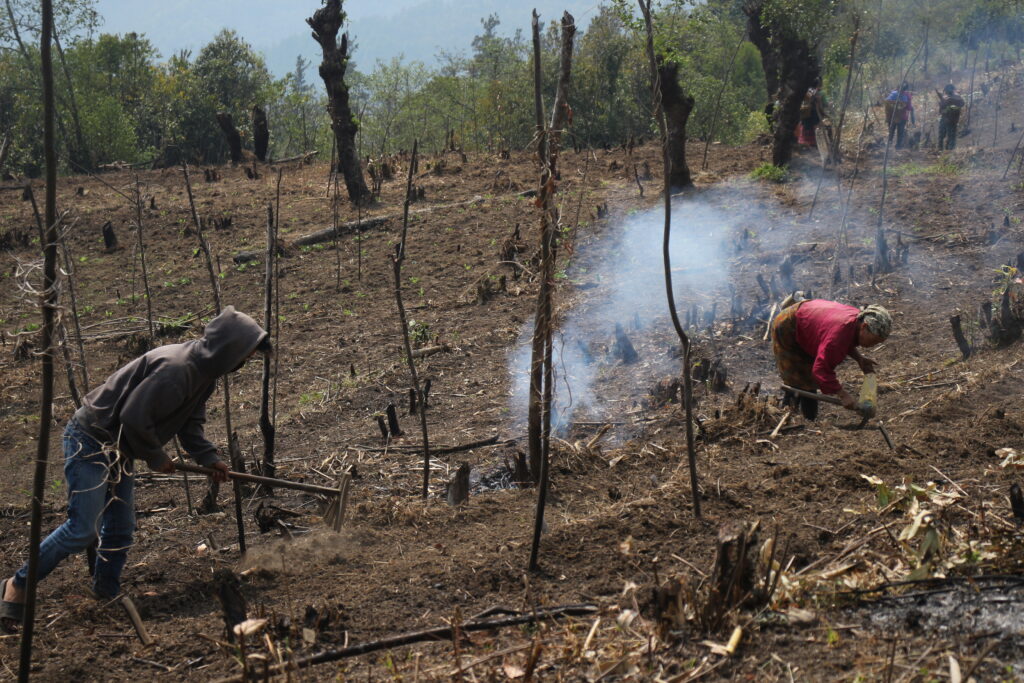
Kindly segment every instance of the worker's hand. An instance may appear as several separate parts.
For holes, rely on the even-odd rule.
[[[217,461],[209,467],[214,471],[210,476],[212,480],[219,483],[225,483],[228,479],[228,473],[230,472],[230,468],[222,461]]]
[[[154,471],[165,474],[171,474],[175,473],[176,469],[174,462],[167,457],[158,467],[154,468],[153,467]]]
[[[841,389],[837,396],[842,402],[842,406],[847,409],[855,411],[858,410],[858,405],[856,399],[844,389]]]
[[[860,368],[865,375],[870,374],[875,372],[878,366],[877,361],[863,356],[861,356],[856,359]]]

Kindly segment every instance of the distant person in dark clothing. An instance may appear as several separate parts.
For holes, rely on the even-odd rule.
[[[173,473],[176,467],[163,448],[176,435],[187,452],[199,464],[213,469],[215,481],[226,481],[229,467],[219,459],[217,448],[204,436],[205,406],[219,378],[242,367],[247,359],[258,352],[271,353],[268,334],[250,317],[230,306],[206,325],[202,339],[155,348],[121,368],[86,396],[82,405],[67,424],[63,439],[68,497],[67,520],[44,540],[40,547],[38,579],[44,579],[64,558],[88,548],[98,536],[99,542],[93,574],[93,594],[108,599],[120,593],[120,578],[135,531],[133,461],[142,459],[153,472]],[[0,581],[0,620],[8,629],[22,620],[28,568],[26,563],[11,578]]]
[[[954,85],[950,83],[945,86],[942,93],[936,92],[939,99],[939,110],[938,149],[943,150],[953,150],[956,146],[958,134],[958,125],[962,110],[965,105],[965,100],[957,93]]]
[[[906,131],[907,123],[916,124],[912,99],[909,83],[904,82],[899,90],[894,90],[886,97],[885,104],[886,119],[889,126],[889,138],[890,143],[896,135],[896,148],[901,149],[906,146],[907,138]]]

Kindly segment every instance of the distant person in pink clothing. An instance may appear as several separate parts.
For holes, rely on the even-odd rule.
[[[890,313],[881,306],[871,305],[861,309],[831,301],[815,299],[797,302],[785,308],[773,322],[773,349],[780,374],[784,383],[795,388],[837,396],[846,409],[857,410],[856,398],[845,390],[836,377],[836,367],[848,356],[854,359],[865,374],[874,372],[877,363],[861,354],[857,347],[869,348],[883,342],[890,335],[892,320]],[[817,417],[818,402],[812,399],[795,397],[787,391],[786,401],[794,407],[798,404],[805,418],[813,420]]]

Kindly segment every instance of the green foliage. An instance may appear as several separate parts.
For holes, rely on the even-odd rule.
[[[760,180],[777,183],[785,183],[788,179],[788,172],[786,168],[773,165],[769,162],[765,162],[751,172],[750,177],[756,180]]]

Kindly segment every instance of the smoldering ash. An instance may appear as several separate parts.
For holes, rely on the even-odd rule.
[[[638,387],[638,376],[598,398],[593,389],[596,380],[617,365],[643,363],[644,373],[669,371],[674,363],[664,347],[649,356],[635,348],[630,339],[643,340],[660,331],[671,331],[665,300],[662,242],[664,215],[660,208],[626,215],[602,242],[577,251],[567,272],[558,274],[563,285],[559,299],[589,291],[557,318],[554,345],[555,369],[553,427],[562,432],[571,420],[599,419],[607,417],[600,403],[619,400]],[[737,226],[737,217],[704,203],[678,201],[673,209],[673,238],[671,248],[674,286],[681,301],[694,301],[694,292],[708,300],[714,291],[724,287],[728,279],[727,263],[730,236]],[[508,362],[512,381],[510,411],[516,424],[525,423],[528,402],[530,349],[533,321],[526,322]]]

